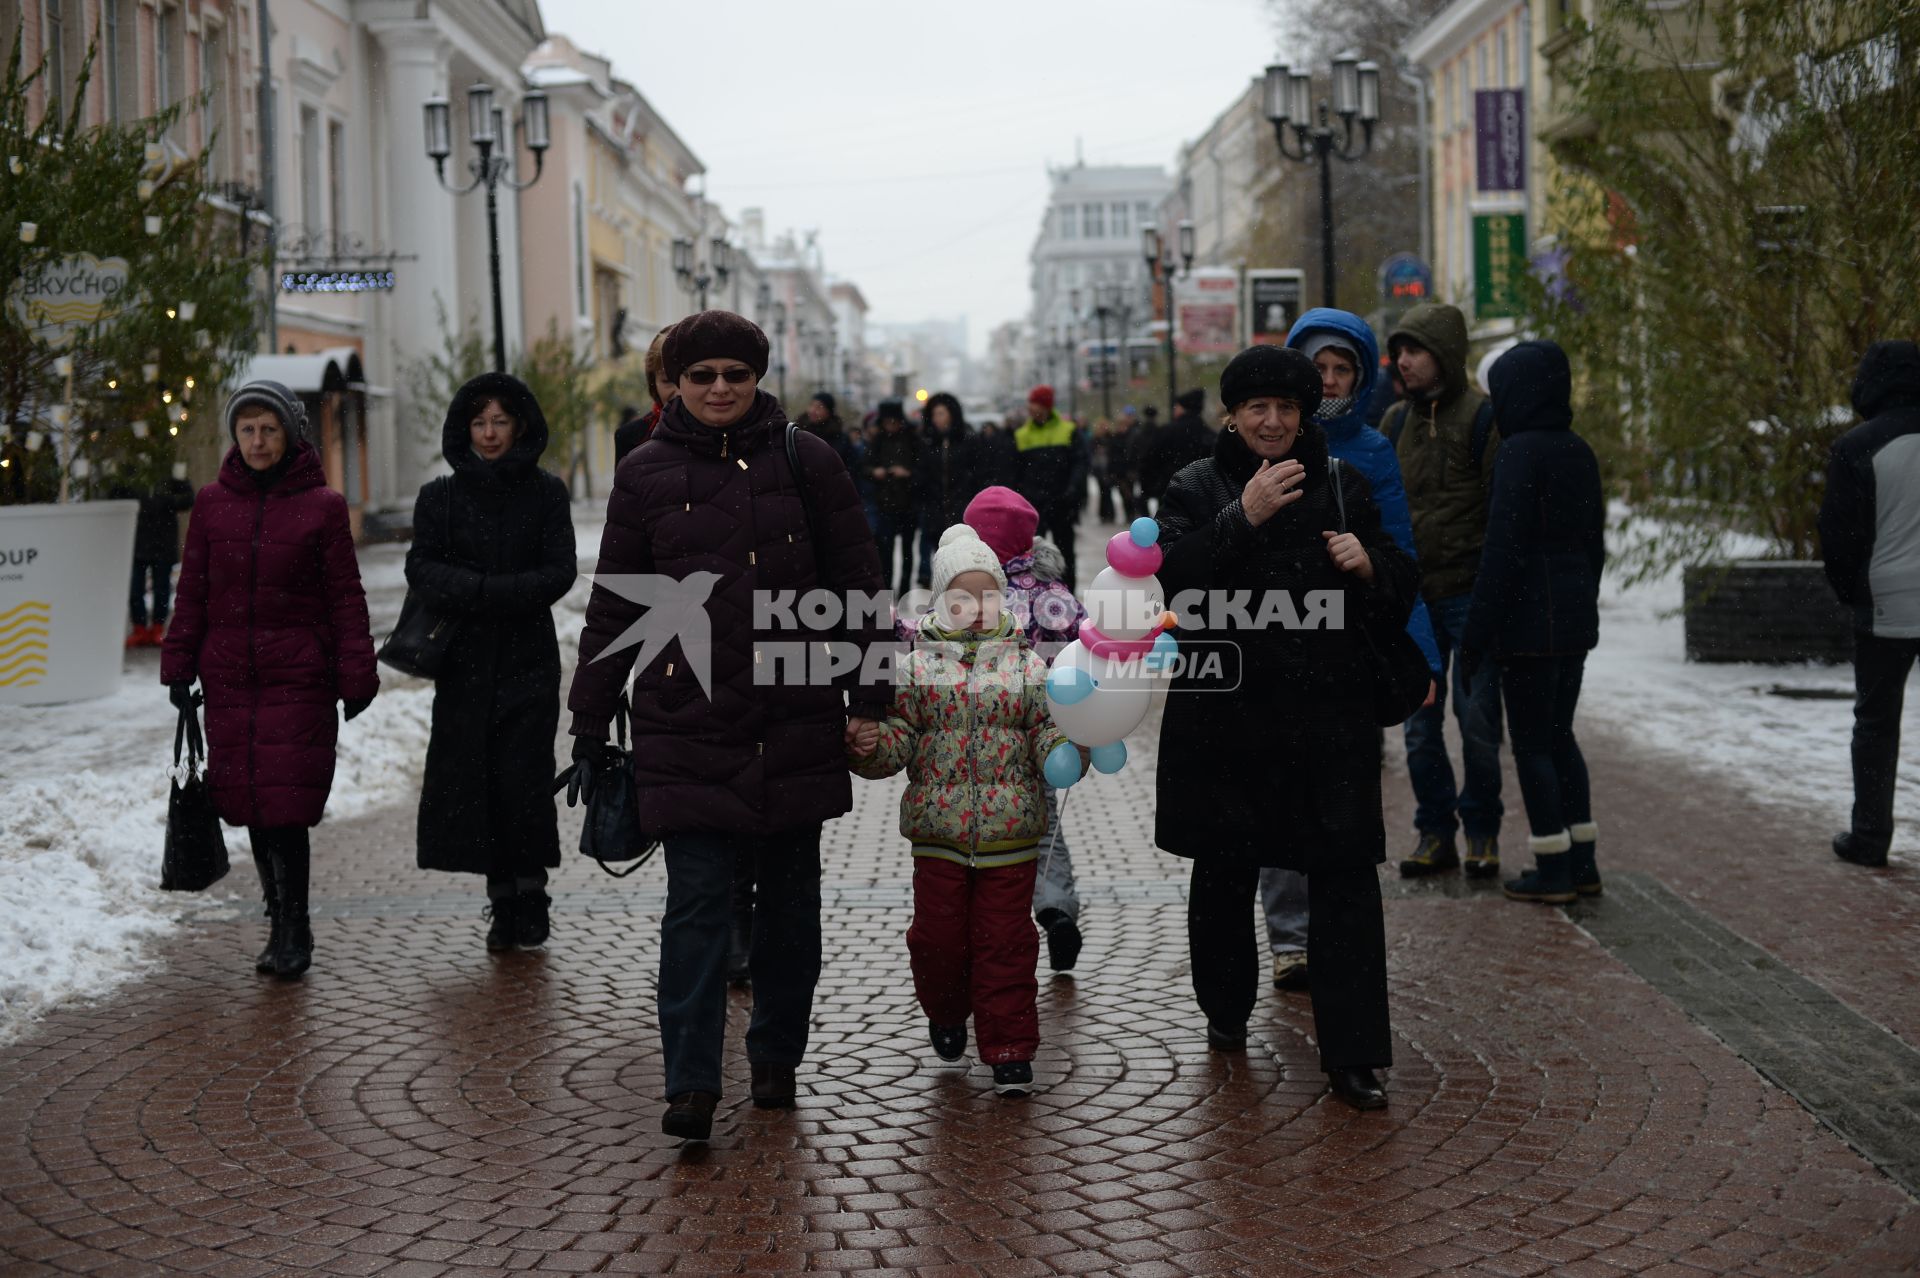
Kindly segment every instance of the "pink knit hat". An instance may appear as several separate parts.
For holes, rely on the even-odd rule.
[[[963,515],[963,522],[972,527],[1003,564],[1032,551],[1038,524],[1037,510],[1013,489],[998,485],[985,488],[968,503]]]

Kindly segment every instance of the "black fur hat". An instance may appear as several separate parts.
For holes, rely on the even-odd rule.
[[[1247,348],[1233,358],[1223,371],[1220,390],[1222,402],[1229,411],[1250,399],[1261,397],[1281,398],[1297,403],[1302,417],[1310,417],[1318,407],[1322,397],[1320,373],[1311,360],[1300,351],[1285,347],[1261,344]]]

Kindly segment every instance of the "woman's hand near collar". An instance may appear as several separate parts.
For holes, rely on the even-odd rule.
[[[1286,459],[1276,463],[1263,459],[1259,470],[1248,481],[1241,496],[1241,506],[1244,517],[1250,526],[1257,527],[1263,524],[1282,508],[1301,498],[1306,468],[1298,460]]]

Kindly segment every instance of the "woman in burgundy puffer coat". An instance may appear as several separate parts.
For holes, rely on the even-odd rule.
[[[163,645],[162,674],[176,706],[189,707],[196,677],[205,693],[209,785],[222,820],[247,827],[272,927],[255,970],[295,979],[310,966],[312,941],[308,917],[309,829],[321,820],[335,768],[336,700],[350,720],[368,705],[379,689],[373,647],[345,500],[326,486],[318,454],[306,437],[306,414],[294,394],[276,382],[254,381],[234,393],[224,416],[234,442],[215,482],[200,490],[190,519],[175,612]]]
[[[756,387],[768,364],[768,340],[755,325],[727,311],[707,311],[676,323],[664,349],[665,371],[680,389],[653,433],[618,468],[570,696],[577,765],[590,768],[601,758],[619,694],[639,658],[633,698],[634,756],[641,826],[662,840],[668,877],[658,994],[668,1102],[664,1131],[688,1139],[706,1139],[721,1088],[733,871],[737,856],[752,857],[756,890],[750,960],[754,1006],[746,1040],[756,1106],[791,1107],[821,961],[821,824],[852,807],[843,746],[858,739],[872,746],[892,697],[886,671],[870,662],[830,683],[795,678],[782,660],[837,638],[860,657],[891,640],[890,618],[865,614],[855,626],[784,632],[754,606],[818,589],[872,595],[881,589],[878,558],[852,479],[828,442],[807,431],[794,433],[798,475],[789,463],[786,417],[778,402]]]

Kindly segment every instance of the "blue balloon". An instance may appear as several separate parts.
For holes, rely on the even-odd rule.
[[[1149,673],[1164,673],[1171,669],[1177,657],[1179,648],[1178,641],[1172,633],[1164,631],[1155,637],[1153,644],[1143,663]]]
[[[1152,517],[1142,516],[1135,519],[1130,526],[1130,538],[1136,545],[1144,547],[1156,544],[1160,533],[1159,525]]]
[[[1117,741],[1096,747],[1090,751],[1092,766],[1103,774],[1114,774],[1121,770],[1127,761],[1128,753],[1124,741]]]
[[[1071,742],[1061,742],[1046,757],[1043,768],[1045,778],[1050,786],[1056,789],[1066,789],[1079,780],[1082,774],[1082,764],[1076,747]]]
[[[1057,666],[1048,674],[1047,685],[1048,695],[1059,704],[1071,706],[1079,703],[1092,694],[1096,686],[1093,676],[1083,668],[1072,666]]]

